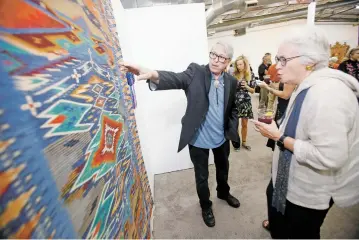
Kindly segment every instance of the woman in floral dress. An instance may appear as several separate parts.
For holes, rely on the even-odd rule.
[[[234,64],[234,72],[233,74],[237,79],[236,103],[239,113],[237,118],[241,118],[241,133],[242,147],[250,151],[251,147],[246,142],[247,138],[248,126],[248,119],[253,119],[253,113],[252,108],[251,97],[249,93],[254,93],[254,88],[250,87],[252,81],[252,76],[247,58],[243,56],[239,56],[236,60]],[[240,143],[232,142],[232,144],[237,152],[240,148]]]

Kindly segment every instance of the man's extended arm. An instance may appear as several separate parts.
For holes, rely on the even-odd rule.
[[[150,89],[154,91],[155,90],[162,90],[179,89],[186,90],[190,84],[195,74],[197,65],[195,63],[191,63],[185,71],[179,73],[175,73],[170,71],[156,71],[158,75],[158,79],[154,79],[148,80],[149,86]]]

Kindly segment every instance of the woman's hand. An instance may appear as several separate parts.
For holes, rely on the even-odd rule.
[[[258,87],[269,89],[269,88],[268,84],[263,81],[257,85],[260,86]]]
[[[242,88],[246,88],[248,85],[246,81],[242,80],[241,82],[241,86]]]
[[[263,123],[256,120],[249,120],[255,124],[255,130],[261,133],[262,135],[263,136],[271,139],[275,141],[278,141],[281,135],[280,131],[273,120],[271,124],[269,124]]]

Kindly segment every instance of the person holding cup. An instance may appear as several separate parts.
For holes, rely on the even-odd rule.
[[[258,85],[261,88],[265,88],[271,94],[276,97],[278,97],[278,101],[275,115],[274,116],[274,120],[278,127],[279,127],[278,122],[282,117],[286,109],[289,102],[290,97],[292,93],[295,89],[297,85],[295,85],[280,83],[280,79],[277,72],[276,65],[276,63],[269,68],[268,73],[272,82],[274,83],[278,83],[279,84],[278,89],[272,85],[269,85],[263,81],[259,82]],[[275,144],[273,140],[269,139],[267,146],[271,148],[274,150]],[[268,107],[267,110],[264,114],[268,111]]]
[[[271,238],[290,239],[320,239],[320,229],[328,212],[334,203],[340,207],[348,207],[359,203],[359,107],[357,99],[359,95],[359,83],[354,77],[328,67],[329,52],[329,43],[322,29],[314,26],[305,26],[288,33],[286,37],[279,47],[276,59],[278,74],[281,82],[285,84],[297,85],[290,98],[287,109],[279,123],[279,129],[275,123],[267,124],[252,120],[256,128],[263,136],[274,140],[277,146],[274,151],[272,162],[272,176],[266,192],[267,196],[268,221],[262,226],[271,232]]]
[[[251,146],[247,145],[248,120],[253,118],[253,113],[252,108],[251,97],[249,93],[253,94],[255,92],[254,88],[249,86],[252,79],[252,75],[250,69],[249,63],[247,58],[243,55],[238,57],[234,63],[234,76],[237,80],[237,85],[235,101],[238,109],[238,118],[241,118],[241,131],[242,147],[249,151],[251,150]],[[240,143],[232,141],[232,144],[237,152],[240,148]]]
[[[261,81],[265,81],[268,85],[270,82],[270,78],[268,74],[268,69],[271,65],[271,55],[270,53],[266,53],[264,57],[263,55],[262,62],[263,63],[259,66],[258,71],[259,80]],[[260,92],[259,107],[262,108],[267,107],[268,101],[268,92],[266,89],[262,88],[261,87]]]

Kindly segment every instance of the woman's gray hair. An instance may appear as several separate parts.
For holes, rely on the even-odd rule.
[[[316,69],[328,66],[330,54],[330,46],[327,37],[325,33],[322,29],[315,26],[305,26],[292,29],[291,33],[284,39],[283,43],[293,45],[297,50],[301,60],[302,64],[307,65],[315,65]]]
[[[213,45],[212,49],[213,51],[213,49],[216,45],[220,45],[223,46],[227,56],[230,60],[232,60],[234,53],[234,51],[232,45],[229,44],[229,43],[222,41],[218,41],[217,43]]]

